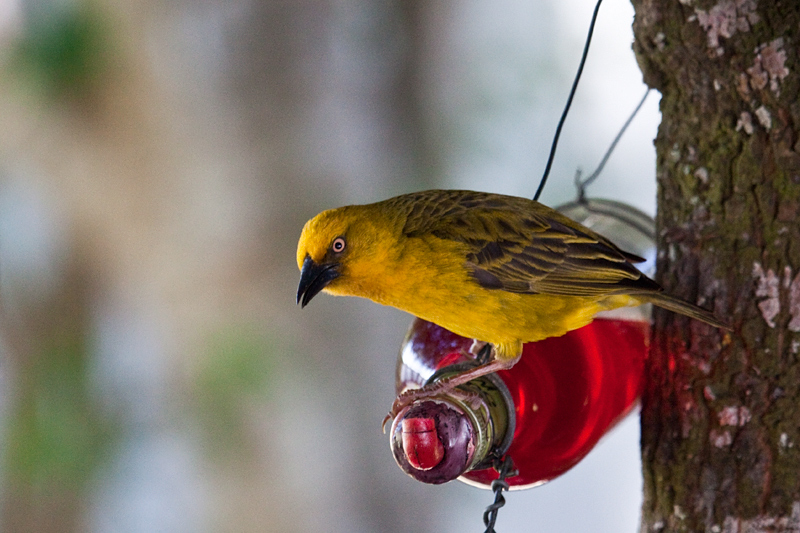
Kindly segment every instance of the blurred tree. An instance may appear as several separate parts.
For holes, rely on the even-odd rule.
[[[0,531],[68,532],[84,530],[86,504],[93,477],[106,458],[114,433],[114,424],[100,406],[89,379],[90,351],[90,298],[94,287],[92,267],[84,249],[74,249],[50,265],[57,273],[51,286],[29,272],[31,283],[42,285],[35,291],[13,290],[14,280],[4,279],[0,327],[9,365],[4,368],[15,379],[7,394],[9,401],[7,426],[2,453],[4,484],[0,506]],[[35,2],[24,4],[23,30],[2,73],[10,79],[20,78],[20,85],[40,96],[48,104],[63,104],[86,111],[91,107],[92,94],[102,74],[106,47],[102,22],[96,11],[79,2]],[[1,264],[8,267],[16,250],[4,249]],[[22,129],[15,123],[4,136],[12,137]],[[66,249],[72,243],[61,243]]]
[[[12,59],[12,68],[18,68],[33,79],[32,86],[37,86],[47,97],[59,100],[69,97],[81,100],[90,95],[94,85],[100,81],[105,65],[110,40],[106,38],[106,29],[97,9],[89,4],[78,2],[45,2],[25,2],[24,33],[16,44]]]
[[[426,141],[422,128],[419,104],[420,22],[427,9],[418,2],[324,1],[254,2],[248,15],[231,35],[231,83],[250,147],[259,181],[252,188],[260,196],[266,244],[258,248],[261,264],[275,265],[272,294],[285,293],[287,279],[297,280],[296,266],[289,260],[297,246],[298,231],[310,215],[332,205],[361,202],[425,187],[438,163],[434,154],[425,151]],[[431,522],[436,512],[435,499],[411,488],[386,456],[385,440],[366,438],[375,432],[374,403],[392,388],[393,376],[384,359],[376,358],[365,364],[365,355],[379,346],[393,357],[394,345],[386,349],[386,333],[367,321],[376,314],[372,307],[363,307],[357,316],[342,312],[340,301],[334,304],[339,321],[324,312],[296,314],[286,311],[286,299],[273,299],[275,321],[300,321],[304,345],[293,352],[293,365],[303,364],[303,373],[320,389],[329,378],[335,389],[324,388],[327,404],[338,406],[324,414],[347,432],[346,449],[335,449],[336,441],[326,444],[324,471],[312,472],[310,459],[282,484],[287,488],[304,478],[305,469],[315,478],[335,474],[342,490],[330,491],[330,485],[316,481],[312,484],[325,492],[324,503],[310,483],[298,491],[284,490],[275,505],[286,518],[299,513],[306,520],[324,516],[321,528],[326,531],[368,530],[390,532],[418,529],[418,524]],[[400,331],[407,318],[393,315],[395,331]],[[296,530],[315,528],[295,519]],[[314,427],[307,412],[303,424]],[[306,508],[321,505],[328,505],[310,513]],[[342,420],[342,406],[346,406],[346,420]]]
[[[3,317],[3,336],[16,380],[3,453],[4,487],[0,501],[0,530],[24,532],[70,532],[84,530],[83,515],[91,480],[106,457],[114,433],[112,424],[93,396],[87,373],[90,351],[88,347],[88,296],[90,269],[81,261],[71,261],[65,270],[61,284],[45,298],[16,307],[12,318],[7,312]]]
[[[666,313],[657,313],[653,349],[647,373],[650,381],[642,403],[642,447],[645,488],[641,531],[772,532],[800,531],[800,255],[800,176],[798,44],[800,40],[800,5],[796,2],[635,0],[635,49],[646,83],[662,92],[662,121],[656,141],[658,186],[659,276],[667,290],[712,309],[735,328],[730,334]]]

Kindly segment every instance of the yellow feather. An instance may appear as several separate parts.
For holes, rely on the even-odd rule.
[[[303,303],[320,289],[334,295],[365,297],[381,304],[396,307],[466,337],[492,343],[498,360],[512,360],[520,356],[522,343],[560,335],[590,323],[595,314],[603,310],[649,302],[721,327],[727,327],[705,310],[661,293],[661,288],[630,264],[634,257],[618,249],[612,242],[543,205],[527,199],[486,193],[432,190],[401,196],[373,204],[343,207],[321,213],[305,225],[298,244],[297,263],[302,270],[308,257],[320,272],[330,266],[336,274],[315,282],[320,286]],[[332,244],[340,238],[346,245],[343,251],[336,251]],[[301,280],[301,293],[304,283],[314,285],[315,279]]]

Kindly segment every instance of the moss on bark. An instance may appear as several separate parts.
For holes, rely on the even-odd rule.
[[[642,531],[800,531],[800,277],[800,107],[798,101],[800,82],[800,3],[795,1],[719,0],[635,0],[634,48],[646,82],[661,92],[662,123],[656,140],[658,192],[659,280],[669,291],[712,310],[734,327],[730,334],[666,313],[657,313],[642,414],[642,447],[645,484]]]

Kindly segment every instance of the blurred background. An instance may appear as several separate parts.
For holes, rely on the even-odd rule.
[[[428,487],[405,476],[394,463],[379,424],[394,398],[395,357],[410,317],[365,301],[320,296],[302,312],[294,303],[298,276],[294,248],[304,221],[325,208],[374,201],[423,188],[468,188],[532,197],[544,167],[550,142],[578,63],[595,0],[438,0],[433,2],[346,0],[0,0],[0,532],[483,532],[481,515],[492,494],[458,483]],[[629,418],[572,472],[542,487],[510,494],[496,526],[503,532],[636,532],[642,493],[636,416]],[[552,206],[573,199],[576,168],[591,171],[645,90],[631,47],[633,9],[627,0],[607,0],[601,10],[592,50],[542,201]],[[659,118],[657,94],[652,94],[589,195],[626,201],[651,214],[655,203],[655,155],[652,143]]]

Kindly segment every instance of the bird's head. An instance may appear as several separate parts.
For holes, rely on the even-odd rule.
[[[297,303],[304,306],[321,291],[339,295],[368,296],[371,275],[379,262],[376,257],[387,245],[386,232],[388,228],[380,223],[381,216],[370,205],[362,206],[348,206],[326,211],[309,220],[302,230],[297,251],[297,261],[301,274],[297,295]]]

